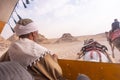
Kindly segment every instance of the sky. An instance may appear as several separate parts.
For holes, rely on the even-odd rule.
[[[75,36],[92,35],[102,33],[110,30],[111,28],[111,24],[114,20],[116,17],[119,21],[120,19],[120,9],[119,11],[120,5],[120,0],[30,0],[31,4],[29,4],[28,3],[27,8],[24,8],[22,3],[19,0],[19,2],[16,8],[15,8],[19,15],[23,18],[29,18],[33,20],[38,25],[39,29],[39,33],[43,35],[47,38],[58,38],[62,36],[62,34],[67,33],[71,33],[71,35]],[[6,23],[6,25],[2,33],[3,37],[7,38],[13,34],[8,25]],[[12,18],[9,20],[13,28],[14,28],[15,25],[12,19]],[[18,19],[14,12],[13,13],[14,17],[17,21]]]

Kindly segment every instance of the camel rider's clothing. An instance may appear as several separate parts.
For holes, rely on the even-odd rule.
[[[112,32],[119,28],[120,25],[118,21],[116,21],[112,23]]]
[[[35,80],[60,80],[59,78],[63,77],[62,76],[62,70],[58,63],[54,60],[52,55],[50,51],[47,49],[41,46],[35,42],[26,38],[18,40],[16,42],[12,43],[7,53],[8,53],[9,58],[11,61],[15,61],[22,65],[25,68],[35,77]]]

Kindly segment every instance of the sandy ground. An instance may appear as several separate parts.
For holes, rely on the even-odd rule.
[[[83,46],[83,44],[84,40],[92,38],[97,41],[103,45],[104,45],[108,48],[108,52],[111,57],[111,48],[107,41],[105,37],[97,36],[85,36],[87,37],[83,36],[85,37],[79,37],[78,40],[80,41],[70,42],[64,42],[60,43],[46,44],[40,44],[51,50],[52,52],[57,54],[60,59],[69,59],[76,60],[78,56],[77,54]],[[120,62],[120,53],[115,47],[115,58],[114,58],[117,64],[118,63]]]
[[[83,46],[83,44],[84,40],[92,38],[97,41],[103,45],[104,45],[108,48],[108,52],[111,56],[111,50],[110,46],[107,41],[105,35],[101,34],[99,36],[99,34],[97,35],[83,36],[77,37],[78,41],[70,42],[64,42],[58,43],[54,43],[57,39],[58,38],[54,39],[51,39],[48,41],[52,43],[44,44],[40,44],[43,46],[49,49],[54,53],[57,54],[60,59],[68,59],[75,60],[79,57],[78,56],[77,54]],[[8,48],[10,43],[9,42],[9,41],[2,40],[4,41],[0,40],[0,57]],[[115,59],[116,63],[120,63],[120,53],[115,47]]]
[[[0,56],[2,56],[4,52],[5,53],[7,51],[11,42],[7,40],[2,40],[4,39],[1,40],[0,38]]]

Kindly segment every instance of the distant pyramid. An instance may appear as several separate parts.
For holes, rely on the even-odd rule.
[[[65,33],[62,35],[63,36],[59,38],[56,42],[56,43],[63,42],[68,42],[77,41],[77,38],[73,37],[70,33]]]

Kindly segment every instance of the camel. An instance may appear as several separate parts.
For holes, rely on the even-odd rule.
[[[78,53],[79,57],[79,60],[82,56],[84,61],[88,61],[101,62],[113,62],[109,55],[108,56],[107,50],[108,50],[106,46],[102,45],[96,41],[95,41],[92,39],[87,39],[89,40],[84,40],[84,45],[80,51],[80,53]]]
[[[115,58],[114,51],[115,46],[120,52],[120,29],[115,30],[114,32],[110,31],[109,32],[105,32],[107,40],[108,41],[112,51],[112,57]]]

